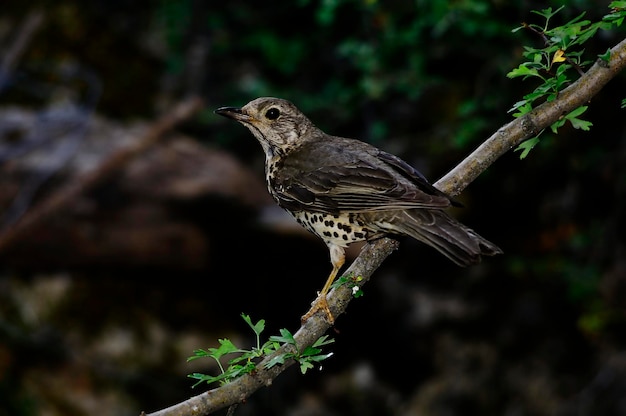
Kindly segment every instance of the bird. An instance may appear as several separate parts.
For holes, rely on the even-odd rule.
[[[329,251],[332,270],[311,308],[302,318],[303,323],[321,309],[332,326],[335,319],[329,308],[326,296],[345,261],[345,248],[354,242],[370,241],[387,236],[409,236],[432,247],[459,266],[468,266],[479,262],[484,255],[489,256],[503,253],[498,247],[449,215],[444,209],[460,204],[450,196],[433,186],[420,172],[398,157],[360,140],[329,135],[318,128],[289,100],[271,97],[261,97],[251,101],[242,107],[221,107],[215,110],[216,114],[232,119],[247,127],[260,144],[265,154],[265,172],[267,188],[276,203],[292,215],[299,224],[323,240]]]

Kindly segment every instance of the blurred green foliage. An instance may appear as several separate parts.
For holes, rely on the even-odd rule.
[[[241,104],[256,96],[271,95],[291,99],[323,129],[335,129],[338,134],[357,134],[363,139],[379,144],[390,137],[414,136],[417,131],[433,153],[448,152],[451,147],[461,150],[479,141],[497,123],[507,119],[501,108],[514,104],[517,85],[506,82],[503,76],[520,62],[521,37],[510,32],[523,20],[531,18],[531,4],[516,5],[485,0],[392,2],[365,0],[301,0],[271,7],[259,7],[253,3],[238,1],[201,8],[189,1],[160,2],[154,12],[157,20],[167,22],[168,43],[167,68],[176,73],[185,66],[192,27],[208,36],[212,57],[203,91],[216,106],[226,103]],[[407,152],[425,151],[422,142],[400,143]],[[580,9],[573,7],[562,12],[563,20],[576,15]],[[595,18],[608,10],[593,8],[587,14]],[[584,8],[586,2],[570,2]],[[513,94],[499,94],[504,88]]]
[[[248,2],[233,2],[206,11],[206,20],[201,14],[193,17],[204,21],[211,40],[211,52],[214,56],[210,70],[213,75],[209,81],[211,98],[223,102],[240,102],[256,96],[273,95],[289,98],[325,127],[349,124],[353,120],[372,119],[371,123],[358,131],[365,139],[381,142],[388,132],[389,117],[367,117],[363,112],[383,110],[382,114],[394,114],[395,108],[402,108],[404,117],[410,106],[418,106],[442,89],[454,89],[454,84],[459,83],[456,91],[446,91],[450,102],[436,105],[445,106],[446,116],[460,123],[461,134],[449,135],[448,142],[462,147],[469,141],[476,140],[487,124],[476,119],[476,114],[500,106],[490,100],[476,101],[466,97],[463,102],[458,102],[467,91],[466,80],[477,71],[473,64],[496,66],[492,47],[511,45],[511,27],[518,21],[493,18],[495,14],[518,16],[528,10],[481,1],[445,1],[389,2],[350,0],[346,1],[300,1],[270,8],[260,8]],[[189,23],[182,17],[177,28],[168,26],[171,39],[168,60],[179,64],[169,64],[168,68],[179,68],[187,58],[184,46],[177,49],[178,40],[188,33]],[[173,6],[165,1],[155,12],[160,20],[171,20]],[[177,7],[195,7],[187,2],[176,2]],[[427,124],[432,115],[428,114],[419,121]],[[174,15],[187,16],[196,12],[178,12]],[[457,104],[464,108],[460,114],[455,114]],[[505,65],[498,68],[500,75],[508,69]],[[489,43],[491,48],[476,47]],[[230,80],[229,84],[219,83],[224,79]]]

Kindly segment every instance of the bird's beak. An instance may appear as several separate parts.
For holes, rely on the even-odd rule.
[[[240,122],[249,123],[252,121],[252,117],[246,113],[240,108],[234,107],[222,107],[215,110],[214,113]]]

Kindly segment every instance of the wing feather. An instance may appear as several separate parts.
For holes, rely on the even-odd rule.
[[[362,212],[400,209],[423,208],[444,208],[451,205],[451,199],[446,195],[432,186],[421,173],[397,157],[361,142],[344,139],[343,147],[337,147],[334,157],[327,161],[315,154],[316,149],[306,149],[308,157],[306,161],[296,157],[286,159],[274,181],[273,187],[278,190],[274,195],[280,205],[288,209],[301,209],[303,204],[312,210],[329,213],[346,212]],[[345,151],[345,146],[359,146],[358,151]]]

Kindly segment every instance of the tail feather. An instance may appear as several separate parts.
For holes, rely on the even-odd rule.
[[[482,255],[490,256],[502,253],[501,249],[459,222],[441,210],[432,210],[415,209],[411,210],[377,213],[377,218],[372,220],[380,227],[381,231],[395,234],[408,235],[434,248],[459,266],[466,266],[480,262]]]

